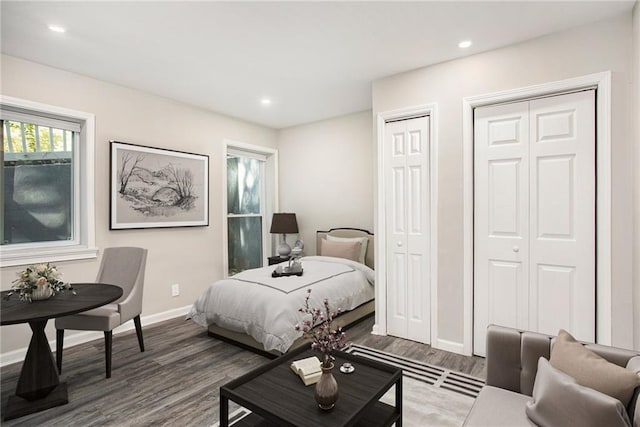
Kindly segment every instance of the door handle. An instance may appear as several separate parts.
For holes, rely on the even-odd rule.
[[[398,241],[397,244],[398,247],[402,247],[403,246],[403,242],[402,241]]]
[[[514,245],[512,249],[514,253],[515,251],[516,253],[519,252],[519,248],[516,244],[515,247]]]

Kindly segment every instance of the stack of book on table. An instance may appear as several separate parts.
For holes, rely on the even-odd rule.
[[[291,363],[291,368],[295,373],[299,375],[306,387],[308,385],[314,384],[318,381],[322,373],[320,360],[317,357],[313,356],[311,357],[295,361]]]

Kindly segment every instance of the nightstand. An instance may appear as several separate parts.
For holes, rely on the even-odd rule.
[[[272,257],[268,257],[268,265],[273,265],[281,263],[289,260],[290,258],[290,256],[284,257],[285,258],[278,256],[270,256]]]

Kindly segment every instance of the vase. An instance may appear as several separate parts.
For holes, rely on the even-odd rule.
[[[322,372],[320,378],[315,387],[315,398],[320,408],[324,410],[329,410],[333,408],[338,397],[338,386],[337,382],[332,374],[332,370],[335,364],[331,363],[328,367],[321,366]]]
[[[53,289],[49,286],[51,285],[47,284],[43,286],[36,286],[36,288],[32,290],[31,295],[31,299],[32,301],[37,300],[44,300],[50,298],[53,294]]]

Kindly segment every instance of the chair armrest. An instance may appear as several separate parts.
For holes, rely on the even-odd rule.
[[[142,302],[142,291],[135,288],[123,301],[118,302],[118,310],[120,313],[121,320],[121,324],[126,322],[141,314]]]

